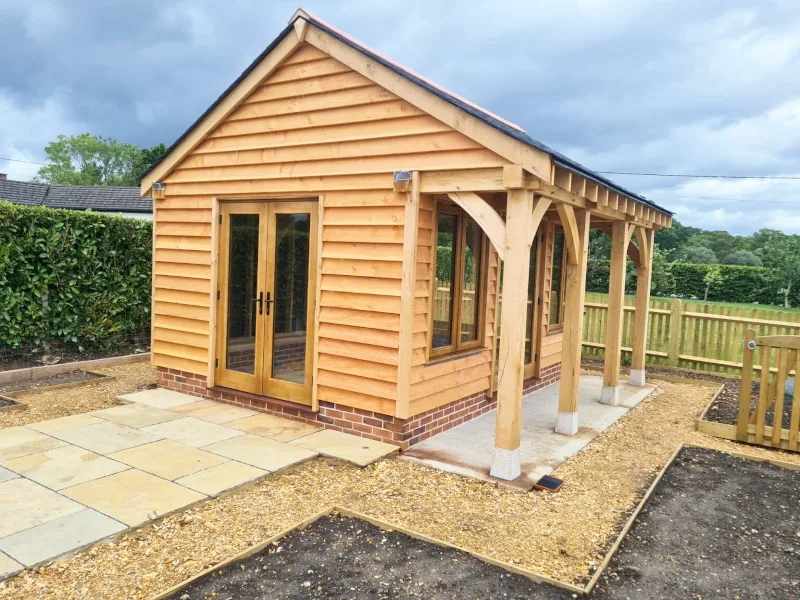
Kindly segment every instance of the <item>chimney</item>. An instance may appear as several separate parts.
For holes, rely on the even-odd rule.
[[[8,177],[6,173],[0,173],[0,181],[7,181]]]

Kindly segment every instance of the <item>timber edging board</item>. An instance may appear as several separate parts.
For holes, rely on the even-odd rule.
[[[110,367],[150,361],[151,353],[134,354],[112,357],[37,367],[31,367],[6,371],[0,371],[0,384],[29,380],[35,380],[50,376],[72,371],[81,370],[88,371],[94,369]]]
[[[86,370],[85,372],[95,377],[90,379],[54,385],[23,389],[4,393],[2,396],[13,399],[22,396],[34,393],[45,392],[61,389],[78,387],[106,382],[117,378],[111,375],[107,375],[93,371]],[[31,379],[32,382],[37,379]]]

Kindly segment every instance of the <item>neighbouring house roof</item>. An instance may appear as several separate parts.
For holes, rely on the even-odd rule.
[[[100,212],[152,214],[152,200],[150,196],[141,197],[139,189],[134,187],[78,186],[61,186],[11,180],[0,180],[0,201],[6,201],[17,204],[77,210],[91,210]]]
[[[199,126],[214,110],[278,45],[294,28],[295,21],[302,18],[329,35],[404,78],[506,135],[524,144],[549,155],[553,163],[570,170],[621,194],[635,199],[661,212],[671,216],[673,213],[650,200],[627,189],[543,144],[530,136],[520,127],[447,90],[401,65],[385,57],[358,41],[300,8],[290,22],[268,46],[188,129],[173,143],[156,163],[142,175],[142,180],[171,154],[173,150]]]

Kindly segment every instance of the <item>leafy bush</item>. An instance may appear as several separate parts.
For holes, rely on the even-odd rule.
[[[134,335],[148,331],[150,322],[152,226],[151,222],[85,212],[22,206],[0,202],[0,348],[13,348],[24,345],[58,342],[77,349],[104,349]]]

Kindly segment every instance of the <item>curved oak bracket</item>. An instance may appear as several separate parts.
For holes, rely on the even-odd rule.
[[[472,192],[460,192],[456,193],[449,193],[448,197],[465,211],[482,229],[494,246],[499,255],[500,259],[504,259],[506,227],[504,221],[499,215],[483,198]]]
[[[572,206],[559,202],[556,206],[563,229],[566,241],[568,259],[568,263],[574,265],[579,264],[580,241],[580,236],[574,210]]]

